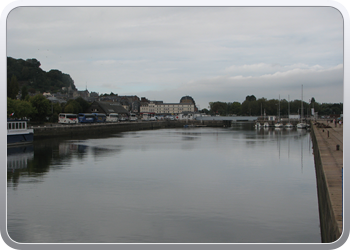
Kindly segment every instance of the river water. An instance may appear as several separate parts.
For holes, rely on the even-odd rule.
[[[10,238],[19,243],[321,243],[315,172],[310,135],[306,130],[266,129],[254,130],[252,123],[238,124],[231,128],[183,128],[125,132],[98,138],[90,138],[37,140],[32,146],[8,149],[7,218],[7,227]]]

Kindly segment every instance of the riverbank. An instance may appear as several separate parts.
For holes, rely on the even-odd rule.
[[[82,135],[99,135],[111,133],[116,133],[129,131],[146,130],[154,129],[171,128],[183,127],[185,125],[197,125],[213,127],[220,127],[224,126],[224,121],[189,121],[183,120],[185,121],[150,121],[128,122],[111,123],[75,124],[70,125],[66,124],[56,124],[50,123],[31,127],[34,131],[34,140],[40,138],[61,137],[59,136],[72,137]]]
[[[316,172],[320,220],[322,242],[329,243],[338,240],[342,233],[343,229],[343,128],[338,126],[336,127],[334,123],[329,123],[328,125],[326,121],[319,124],[312,124],[312,132],[313,148]],[[327,126],[322,126],[323,124]]]

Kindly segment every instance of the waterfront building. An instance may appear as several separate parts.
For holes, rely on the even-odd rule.
[[[108,115],[111,113],[125,114],[126,116],[128,113],[128,112],[121,104],[114,102],[108,102],[94,101],[90,106],[90,107],[85,110],[85,113],[103,113],[107,115]]]
[[[177,115],[182,113],[186,113],[193,112],[197,111],[193,98],[189,96],[186,96],[182,97],[179,103],[165,103],[162,101],[150,101],[143,99],[142,99],[140,107],[140,113],[144,113],[165,114],[172,114]]]

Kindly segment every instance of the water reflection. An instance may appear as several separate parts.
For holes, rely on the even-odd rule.
[[[35,141],[31,156],[27,160],[27,167],[13,170],[22,172],[16,177],[16,188],[8,188],[8,230],[10,237],[19,242],[92,242],[141,243],[146,242],[186,243],[285,242],[319,242],[318,211],[312,151],[306,149],[310,134],[293,130],[255,130],[245,124],[237,124],[232,128],[211,128],[171,129],[127,132],[107,137],[83,138]],[[14,174],[8,171],[8,187],[15,187]]]
[[[86,140],[73,140],[52,139],[48,140],[36,140],[36,142],[30,145],[15,147],[9,147],[7,150],[7,178],[8,186],[17,187],[19,178],[29,177],[44,177],[50,170],[50,168],[56,170],[65,167],[70,167],[65,164],[74,160],[83,161],[90,153],[94,156],[95,160],[101,157],[118,154],[122,149],[122,145],[106,145],[102,147],[90,145],[86,144]],[[39,179],[32,179],[40,182],[44,180],[41,178]],[[114,136],[117,138],[122,136]]]

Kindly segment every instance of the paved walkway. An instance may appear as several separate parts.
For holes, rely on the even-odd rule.
[[[315,135],[316,137],[320,153],[323,168],[330,198],[331,204],[337,224],[341,235],[343,227],[343,197],[342,193],[343,189],[342,177],[343,163],[343,126],[336,125],[333,123],[327,123],[327,121],[318,121],[324,124],[330,126],[330,128],[325,128],[314,126]]]

